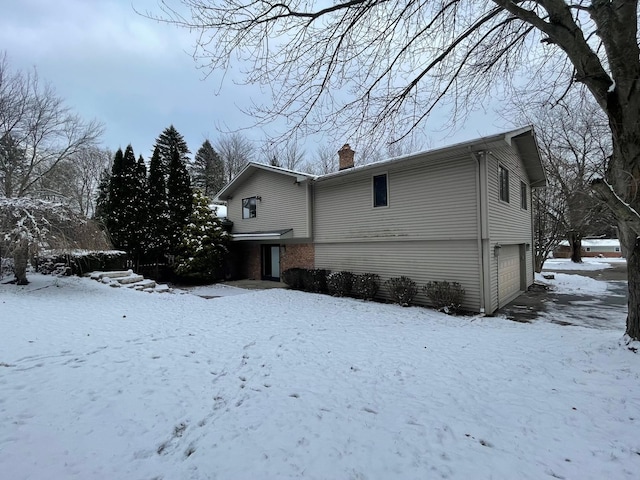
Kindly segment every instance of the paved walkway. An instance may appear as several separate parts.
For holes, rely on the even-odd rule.
[[[244,279],[242,280],[237,280],[221,282],[221,285],[225,285],[252,290],[260,290],[276,288],[288,288],[286,284],[282,282],[262,280],[254,280]]]
[[[524,293],[510,304],[495,312],[515,321],[530,322],[544,316],[552,311],[561,314],[549,320],[564,325],[580,325],[598,328],[619,328],[619,318],[626,318],[628,289],[627,284],[627,269],[626,264],[616,264],[613,268],[591,271],[574,270],[568,271],[552,270],[556,273],[562,273],[576,275],[581,275],[607,282],[608,289],[605,294],[599,295],[586,294],[582,295],[557,294],[541,285],[534,284],[529,291]]]

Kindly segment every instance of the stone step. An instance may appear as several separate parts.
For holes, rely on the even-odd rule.
[[[126,285],[126,287],[131,288],[138,290],[148,289],[152,289],[156,286],[156,282],[154,280],[148,279],[144,279],[144,280]]]
[[[172,293],[173,289],[167,285],[163,284],[157,284],[153,279],[146,279],[141,275],[136,274],[131,270],[119,271],[106,272],[98,271],[87,274],[90,278],[113,287],[119,287],[124,286],[138,291],[166,293]]]
[[[111,277],[119,283],[123,285],[133,284],[144,280],[144,276],[135,274],[129,274],[131,275],[120,277]]]
[[[99,272],[95,272],[91,274],[91,278],[93,278],[95,273],[96,274],[98,279],[107,278],[113,278],[126,277],[133,274],[133,270],[129,270],[125,271],[119,271]]]

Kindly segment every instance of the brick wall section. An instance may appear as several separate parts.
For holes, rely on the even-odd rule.
[[[308,268],[315,268],[315,249],[313,244],[288,244],[286,245],[281,245],[280,251],[281,259],[281,272],[293,267]]]
[[[246,258],[245,256],[244,262],[246,266],[246,278],[254,280],[259,280],[262,278],[261,273],[261,249],[260,245],[248,245],[245,250]]]

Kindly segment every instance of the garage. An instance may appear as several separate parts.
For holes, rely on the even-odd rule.
[[[503,245],[499,248],[498,259],[498,292],[499,306],[502,306],[515,298],[521,291],[521,272],[520,245]]]

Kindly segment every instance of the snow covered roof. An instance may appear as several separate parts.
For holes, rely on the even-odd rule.
[[[231,239],[235,241],[246,240],[244,241],[255,240],[264,240],[275,239],[292,238],[293,234],[293,229],[283,229],[285,230],[261,231],[242,233],[236,233],[231,235]]]
[[[620,243],[618,239],[583,239],[581,242],[582,247],[619,247]],[[559,244],[562,246],[569,246],[568,240],[564,240]]]
[[[263,170],[290,176],[295,178],[296,182],[313,181],[319,182],[342,177],[370,169],[402,163],[421,162],[453,153],[459,152],[465,154],[506,145],[511,145],[518,150],[530,179],[532,187],[542,187],[546,185],[546,177],[541,161],[533,127],[529,126],[518,129],[472,140],[433,150],[418,152],[360,166],[352,167],[335,172],[319,176],[278,167],[252,162],[248,163],[239,174],[218,193],[215,199],[217,201],[225,201],[229,199],[235,189],[258,170]]]
[[[317,177],[310,174],[273,166],[253,162],[249,162],[233,180],[223,187],[221,191],[216,195],[215,200],[218,201],[225,201],[229,199],[233,195],[231,195],[240,184],[256,172],[256,170],[262,170],[294,177],[296,182],[302,182],[314,179]]]
[[[480,151],[507,144],[515,147],[521,156],[525,167],[533,187],[542,187],[546,185],[546,177],[541,161],[533,127],[529,126],[518,129],[451,145],[446,147],[409,154],[342,170],[317,177],[316,181],[323,181],[382,166],[387,166],[405,162],[420,162],[452,153],[457,151],[467,153]]]

